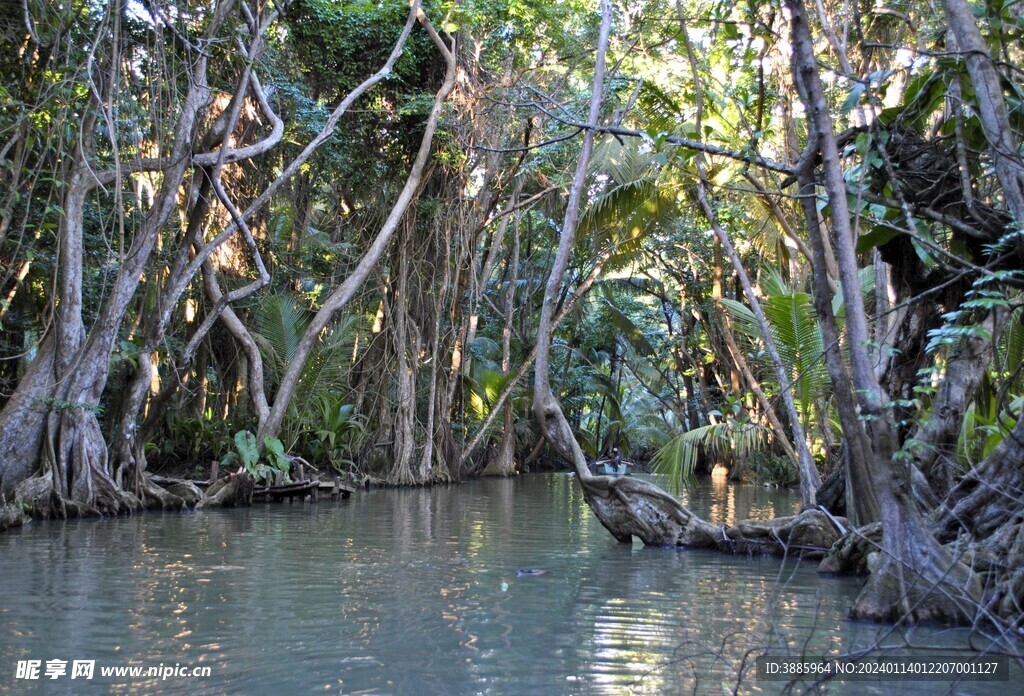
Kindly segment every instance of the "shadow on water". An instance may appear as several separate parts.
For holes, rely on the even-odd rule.
[[[769,644],[816,656],[839,654],[872,644],[881,629],[844,620],[860,581],[818,577],[813,564],[617,544],[592,516],[570,475],[533,475],[511,480],[484,480],[460,486],[361,492],[343,503],[286,504],[184,515],[149,515],[105,521],[36,524],[0,536],[0,692],[77,693],[79,683],[66,678],[31,682],[14,678],[18,660],[96,660],[96,684],[115,692],[204,693],[357,692],[407,694],[440,693],[708,693],[736,683],[739,664]],[[715,521],[788,514],[798,503],[787,492],[718,483],[686,494],[689,507]],[[210,666],[210,677],[100,677],[100,667],[161,665]],[[935,683],[830,684],[831,693],[942,693]],[[913,641],[960,648],[963,632],[917,629]],[[751,672],[743,680],[742,693],[778,693],[780,684],[757,682]],[[539,575],[516,575],[525,568],[548,571]]]

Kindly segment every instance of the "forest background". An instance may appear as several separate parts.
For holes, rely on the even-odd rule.
[[[871,573],[854,615],[880,619],[935,618],[1014,632],[1024,616],[1024,336],[1020,288],[1024,280],[1024,84],[1020,70],[1024,11],[1019,2],[662,2],[370,2],[206,0],[22,2],[0,7],[0,484],[4,527],[31,516],[107,514],[196,503],[203,495],[163,484],[161,471],[207,478],[211,462],[234,463],[256,480],[302,464],[326,474],[397,485],[436,484],[569,460],[601,522],[620,540],[779,552],[808,528],[829,524],[838,540],[827,560],[834,572]],[[587,463],[614,448],[682,478],[700,467],[728,466],[732,475],[799,486],[806,512],[768,527],[712,528],[649,483],[592,476]]]

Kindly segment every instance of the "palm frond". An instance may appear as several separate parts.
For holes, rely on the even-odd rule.
[[[580,222],[578,237],[593,247],[627,244],[643,236],[652,226],[669,218],[677,208],[675,192],[661,177],[662,167],[657,153],[649,143],[635,139],[624,142],[611,139],[604,142],[597,150],[592,161],[592,171],[595,178],[604,188],[587,210]],[[625,249],[619,248],[617,253],[622,254]]]
[[[713,442],[717,436],[715,430],[718,424],[710,424],[684,432],[672,439],[659,449],[652,459],[655,473],[668,476],[674,489],[677,493],[681,484],[689,486],[695,482],[695,472],[701,447],[707,446],[706,442]]]
[[[762,308],[771,333],[771,338],[787,372],[787,383],[778,386],[793,390],[794,398],[805,422],[810,420],[817,396],[827,391],[828,377],[824,362],[824,343],[809,294],[801,292],[770,292],[762,301]],[[723,303],[739,331],[755,341],[763,341],[764,337],[753,313],[746,305],[730,299],[724,299]],[[778,278],[766,283],[766,288],[775,291],[784,291],[789,288]]]
[[[1008,320],[1000,342],[997,355],[1000,368],[1007,376],[1012,375],[1024,361],[1024,309],[1017,309]],[[1024,386],[1024,369],[1017,373],[1013,383],[1009,388],[1012,393],[1018,393]]]
[[[318,341],[303,371],[296,396],[304,404],[316,394],[326,390],[343,388],[348,376],[356,338],[363,319],[353,314],[341,318],[332,323]]]
[[[765,431],[760,425],[728,419],[721,422],[698,427],[682,433],[671,440],[659,450],[652,460],[656,473],[667,475],[677,491],[680,484],[691,485],[694,481],[694,473],[701,451],[714,455],[730,454],[735,460],[745,459],[753,452],[763,448],[765,444]]]
[[[310,313],[292,294],[285,292],[275,292],[264,297],[255,308],[257,328],[256,339],[264,355],[264,359],[278,375],[293,359],[299,342],[309,323]]]
[[[874,270],[870,265],[859,270],[860,291],[863,298],[867,299],[875,289],[875,277]],[[833,298],[833,312],[840,326],[844,325],[846,316],[843,292],[841,285],[837,290]]]
[[[623,340],[629,343],[638,354],[646,356],[654,355],[654,349],[643,332],[632,319],[611,302],[605,300],[605,311],[613,326]]]

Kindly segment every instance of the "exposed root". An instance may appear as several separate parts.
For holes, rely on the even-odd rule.
[[[185,507],[194,508],[206,495],[197,485],[190,481],[183,480],[178,481],[166,486],[167,492],[183,500]]]
[[[225,507],[248,506],[252,504],[252,497],[255,481],[252,476],[246,473],[237,473],[218,480],[211,485],[205,498],[196,505],[196,510],[214,507]]]
[[[904,558],[898,559],[883,553],[869,555],[868,562],[871,572],[867,583],[858,597],[851,611],[852,618],[883,622],[908,621],[912,622],[931,621],[956,625],[968,625],[977,620],[982,594],[979,579],[967,566],[953,557],[949,550],[936,544],[916,546],[906,543],[903,547]]]
[[[53,484],[53,479],[50,471],[40,475],[29,478],[21,482],[15,489],[15,503],[30,516],[38,518],[58,518],[62,519],[89,516],[96,516],[100,514],[98,510],[69,499],[57,492]]]
[[[741,521],[733,525],[713,525],[695,515],[675,498],[650,483],[629,477],[591,476],[581,480],[586,500],[604,526],[619,542],[629,542],[634,535],[648,545],[712,549],[730,553],[778,555],[793,555],[820,559],[839,537],[839,532],[825,514],[817,510],[809,510],[794,516],[778,518],[770,521]]]
[[[819,573],[838,575],[866,576],[869,572],[869,555],[876,552],[881,548],[882,534],[882,527],[880,523],[873,523],[851,531],[839,538],[828,551],[818,568]]]
[[[12,527],[21,526],[27,522],[29,518],[22,512],[21,508],[16,505],[8,505],[4,504],[0,506],[0,533]]]
[[[143,475],[140,486],[145,508],[150,509],[179,510],[186,506],[186,501],[180,496],[158,485],[148,476]]]

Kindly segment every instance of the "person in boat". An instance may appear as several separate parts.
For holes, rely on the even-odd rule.
[[[620,466],[622,462],[622,458],[618,448],[616,446],[612,451],[612,455],[611,466],[616,469]]]

